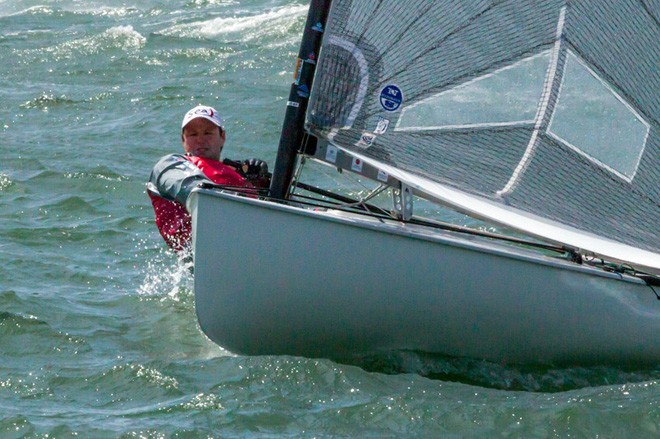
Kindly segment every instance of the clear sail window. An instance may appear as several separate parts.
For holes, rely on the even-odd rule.
[[[548,129],[548,133],[593,161],[629,181],[634,177],[643,153],[650,127],[630,106],[575,54],[569,50],[566,63],[560,94]]]
[[[532,125],[536,116],[544,87],[544,82],[551,56],[550,51],[546,51],[534,56],[523,59],[518,62],[462,84],[404,108],[395,129],[404,131],[442,129],[448,129],[460,127],[491,126],[528,123]]]

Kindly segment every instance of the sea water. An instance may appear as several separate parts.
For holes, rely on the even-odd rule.
[[[186,110],[200,102],[215,106],[226,120],[227,138],[224,156],[237,159],[260,156],[272,165],[307,5],[287,0],[181,0],[177,1],[59,0],[0,0],[0,437],[148,437],[635,437],[660,437],[660,369],[624,370],[605,366],[589,368],[524,368],[398,351],[345,364],[324,359],[237,356],[208,341],[196,324],[191,274],[164,245],[156,229],[144,185],[153,164],[163,154],[180,151],[180,121]]]

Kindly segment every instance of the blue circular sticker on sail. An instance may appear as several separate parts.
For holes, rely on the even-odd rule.
[[[381,90],[380,97],[380,101],[381,105],[385,110],[390,112],[395,111],[399,108],[403,101],[403,95],[401,90],[398,86],[394,85],[387,85]]]

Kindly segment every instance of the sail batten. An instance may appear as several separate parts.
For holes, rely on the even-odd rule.
[[[562,49],[563,43],[562,36],[564,31],[566,7],[562,7],[560,11],[557,27],[557,31],[555,35],[556,40],[551,55],[550,61],[544,83],[542,95],[535,120],[535,125],[526,150],[524,154],[509,180],[504,188],[495,193],[499,196],[503,196],[512,190],[527,166],[537,145],[538,137],[541,130],[548,120],[548,114],[553,112],[554,100],[551,99],[553,95],[553,90],[557,82],[561,82],[558,78],[558,71],[563,65]]]

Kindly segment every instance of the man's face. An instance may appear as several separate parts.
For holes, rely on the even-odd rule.
[[[202,118],[197,118],[190,121],[183,130],[182,135],[182,141],[185,152],[190,155],[210,159],[219,160],[221,151],[224,145],[225,139],[225,132],[220,130],[218,126],[206,119]]]

